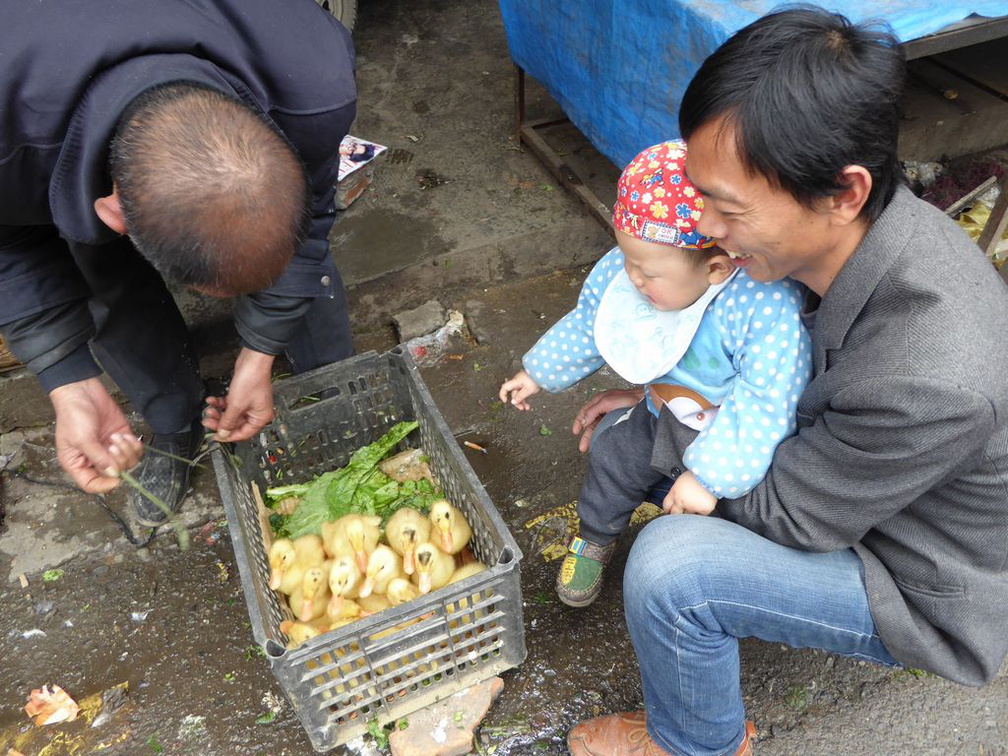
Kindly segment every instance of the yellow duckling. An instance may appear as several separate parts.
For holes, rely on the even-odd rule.
[[[385,595],[389,581],[396,577],[402,577],[401,558],[390,548],[384,545],[379,545],[374,550],[368,560],[365,572],[365,579],[359,593],[361,598],[365,598],[374,593]]]
[[[357,602],[368,615],[377,613],[389,608],[391,604],[387,596],[382,594],[373,593],[365,597],[358,598]]]
[[[439,545],[444,552],[454,555],[460,552],[468,543],[472,534],[471,528],[461,511],[445,499],[441,499],[432,503],[429,512],[429,518],[432,524],[431,540]]]
[[[344,600],[356,599],[359,595],[359,591],[363,581],[363,574],[357,565],[353,555],[342,555],[332,561],[328,582],[329,588],[332,595],[327,612],[331,615],[340,615],[340,603]]]
[[[310,534],[294,539],[278,539],[271,545],[268,556],[270,571],[269,587],[289,596],[300,584],[305,570],[321,564],[325,558],[322,540],[318,535]]]
[[[412,584],[409,579],[402,577],[398,577],[389,581],[386,592],[386,596],[389,601],[391,606],[397,606],[417,598],[421,595],[417,587]]]
[[[288,636],[288,642],[285,647],[292,650],[295,649],[308,640],[321,635],[323,631],[311,623],[296,621],[297,622],[286,621],[280,624],[281,631]]]
[[[492,590],[484,590],[479,593],[462,597],[456,602],[451,602],[446,605],[447,612],[451,615],[470,608],[471,604],[478,602],[482,596],[488,596],[492,594]],[[455,583],[482,572],[487,569],[485,565],[477,561],[458,567],[449,580],[449,584]],[[457,629],[461,624],[467,624],[485,615],[486,610],[477,610],[477,612],[460,615],[457,619],[449,621],[449,627],[453,630]]]
[[[333,558],[347,553],[354,556],[361,571],[365,571],[369,554],[376,548],[381,535],[380,529],[381,517],[374,515],[348,514],[335,521],[323,523],[321,527],[321,535],[327,553]]]
[[[391,606],[397,606],[419,597],[420,593],[416,587],[406,577],[396,577],[389,582],[386,594],[386,598]],[[421,618],[414,618],[381,631],[372,636],[373,641],[396,634],[420,621]],[[401,666],[398,662],[390,662],[379,669],[381,674]]]
[[[419,512],[409,507],[403,507],[395,512],[388,520],[385,533],[390,546],[403,558],[403,570],[406,575],[412,575],[415,570],[415,552],[417,547],[428,540],[431,528],[431,522]]]
[[[289,598],[291,609],[300,622],[310,622],[324,616],[331,597],[328,582],[328,578],[332,563],[326,562],[321,565],[305,570],[301,586],[292,593]]]
[[[428,542],[418,547],[416,557],[416,571],[412,577],[413,582],[417,585],[421,594],[425,594],[442,587],[448,582],[455,570],[454,556],[443,551],[433,543]]]
[[[482,572],[487,569],[483,563],[476,561],[467,564],[457,568],[449,579],[447,584],[451,584],[455,583]]]
[[[334,596],[328,606],[325,617],[329,623],[329,628],[332,629],[338,628],[369,615],[367,611],[356,602],[350,599],[340,599],[337,603],[337,597]]]

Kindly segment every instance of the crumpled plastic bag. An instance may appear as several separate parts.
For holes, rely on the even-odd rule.
[[[464,315],[456,310],[449,310],[448,319],[444,325],[432,333],[416,337],[404,343],[415,363],[421,366],[429,366],[437,363],[452,337],[462,333],[465,324]]]
[[[78,704],[59,685],[52,685],[32,690],[24,709],[28,716],[33,717],[35,725],[46,725],[73,721],[77,717],[79,710]]]
[[[991,215],[992,208],[984,202],[977,202],[974,206],[960,213],[956,221],[966,232],[974,242],[977,242]],[[999,269],[1008,262],[1008,231],[1007,229],[995,246],[991,256],[992,263]]]

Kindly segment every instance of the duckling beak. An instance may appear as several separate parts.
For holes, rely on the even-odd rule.
[[[312,620],[313,602],[309,599],[305,599],[302,601],[301,612],[299,618],[302,622],[308,622]]]
[[[362,549],[354,551],[354,553],[357,565],[362,572],[366,572],[367,569],[368,557],[367,553]]]
[[[327,608],[327,612],[331,617],[339,617],[339,612],[342,606],[343,598],[341,594],[334,594],[329,603]]]
[[[374,577],[367,577],[362,585],[359,593],[360,597],[365,598],[372,594],[374,588],[375,582]]]
[[[415,551],[412,549],[408,549],[403,555],[403,568],[406,575],[412,575],[415,571]]]
[[[441,533],[441,542],[442,550],[450,554],[454,551],[454,538],[451,530],[446,528]]]
[[[418,589],[421,594],[426,594],[430,592],[432,584],[431,572],[427,571],[420,574]]]
[[[274,568],[271,572],[269,582],[269,588],[273,590],[279,590],[283,577],[283,570],[279,568]]]

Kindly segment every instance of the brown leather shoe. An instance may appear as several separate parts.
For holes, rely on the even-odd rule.
[[[647,732],[645,711],[635,711],[600,717],[583,722],[572,728],[568,735],[568,746],[572,756],[674,756],[654,742]],[[745,738],[733,756],[752,756],[752,742],[755,737],[755,729],[752,721],[746,721]]]

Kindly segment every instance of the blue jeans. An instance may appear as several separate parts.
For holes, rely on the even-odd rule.
[[[852,549],[816,554],[779,545],[738,525],[713,517],[677,515],[656,518],[643,529],[633,546],[624,572],[624,596],[626,620],[641,670],[648,731],[661,746],[672,753],[693,756],[734,754],[744,736],[744,711],[740,683],[738,638],[754,637],[795,647],[817,648],[886,665],[899,666],[878,637],[869,609],[861,561]]]

